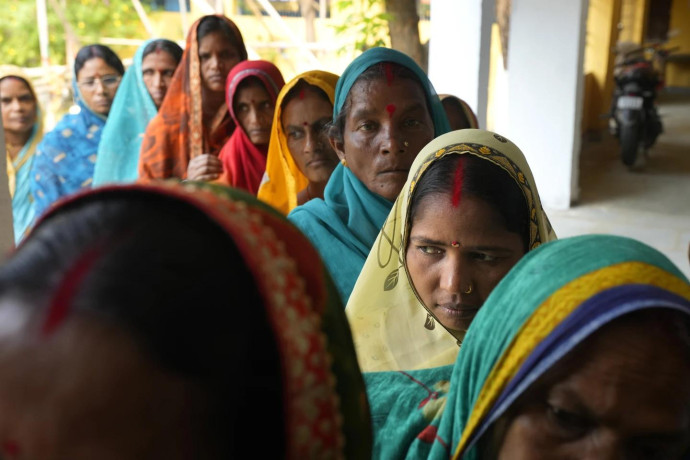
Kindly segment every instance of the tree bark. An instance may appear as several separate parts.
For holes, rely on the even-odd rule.
[[[315,25],[316,11],[313,0],[301,0],[299,2],[301,14],[304,19],[305,23],[305,37],[307,42],[316,42]]]
[[[419,19],[416,4],[416,0],[385,0],[385,7],[386,11],[391,17],[389,21],[389,32],[392,48],[400,51],[408,55],[418,63],[422,69],[427,70],[427,57],[423,47],[420,41],[419,28],[418,29]]]

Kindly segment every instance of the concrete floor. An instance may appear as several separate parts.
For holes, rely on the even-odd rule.
[[[634,238],[644,242],[664,253],[690,278],[689,248],[690,244],[690,95],[676,95],[664,94],[659,100],[659,111],[662,117],[665,131],[651,150],[647,164],[642,171],[631,172],[621,162],[617,140],[606,133],[602,139],[584,141],[580,163],[580,200],[568,211],[546,210],[559,237],[593,233],[617,234]]]

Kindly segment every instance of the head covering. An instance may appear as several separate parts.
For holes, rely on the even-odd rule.
[[[472,323],[454,366],[407,373],[375,373],[367,375],[367,384],[375,427],[376,452],[382,451],[382,458],[393,458],[388,452],[403,452],[411,458],[460,458],[473,460],[480,457],[476,445],[477,441],[496,420],[504,415],[529,386],[546,373],[563,357],[605,325],[629,313],[645,309],[660,308],[676,310],[690,317],[690,284],[677,267],[658,251],[635,240],[617,236],[588,235],[551,242],[526,255],[495,288]],[[440,388],[432,399],[425,388]],[[436,404],[420,406],[420,401],[426,397]],[[393,408],[391,393],[395,393],[397,405]],[[403,435],[390,442],[395,433]]]
[[[219,157],[223,164],[223,168],[226,175],[224,181],[234,187],[244,189],[255,195],[258,190],[261,180],[266,168],[266,156],[268,149],[268,145],[255,145],[241,126],[235,113],[233,102],[238,86],[246,79],[252,77],[259,79],[266,90],[273,105],[275,106],[277,95],[285,84],[280,70],[273,64],[267,61],[258,60],[243,62],[235,66],[228,76],[226,84],[226,102],[233,120],[237,127],[221,151]]]
[[[140,184],[106,186],[67,198],[53,208],[36,226],[42,225],[62,212],[86,201],[129,197],[133,200],[170,200],[199,210],[222,229],[237,248],[255,283],[263,304],[247,306],[264,309],[277,345],[282,374],[284,409],[262,415],[266,417],[284,417],[286,447],[286,458],[371,458],[371,434],[366,396],[347,322],[332,283],[317,253],[305,237],[278,212],[244,192],[212,184],[163,182],[155,185]],[[233,295],[227,297],[227,308],[233,307]],[[234,364],[218,362],[218,366],[230,366]],[[243,378],[240,368],[236,378]],[[252,397],[248,395],[233,395],[233,397]]]
[[[75,102],[79,109],[77,114],[68,113],[57,123],[53,130],[46,134],[38,146],[31,173],[31,191],[35,201],[36,215],[40,215],[54,202],[61,197],[92,186],[94,168],[97,158],[98,148],[106,120],[106,117],[91,110],[84,101],[77,83],[76,73],[73,77],[72,86]]]
[[[137,178],[140,149],[144,132],[149,122],[157,114],[157,109],[144,82],[142,70],[143,52],[147,45],[156,39],[152,39],[143,43],[137,50],[132,64],[125,73],[112,104],[110,113],[102,134],[102,140],[98,149],[98,157],[95,167],[93,184],[97,186],[107,183],[122,182],[134,182]]]
[[[285,96],[301,81],[318,88],[327,95],[332,105],[334,101],[335,87],[338,79],[337,75],[323,71],[316,70],[300,74],[283,87],[277,99],[266,163],[266,171],[258,192],[258,198],[271,205],[285,214],[287,214],[297,206],[297,194],[308,186],[309,181],[300,170],[294,160],[287,146],[287,139],[282,124],[282,106]]]
[[[346,304],[356,280],[382,225],[392,206],[390,201],[370,191],[349,169],[340,164],[334,170],[324,191],[324,199],[313,199],[293,210],[288,217],[305,233],[320,252],[335,281],[342,300]],[[414,73],[421,85],[430,108],[436,136],[449,131],[448,121],[440,101],[429,79],[420,67],[408,56],[398,51],[386,48],[373,48],[364,52],[349,65],[337,82],[334,109],[334,120],[338,116],[347,98],[348,93],[360,75],[371,66],[385,62],[391,62],[403,66]]]
[[[410,206],[416,184],[431,164],[448,155],[472,155],[491,162],[508,173],[523,192],[529,214],[529,250],[533,249],[555,237],[541,204],[535,182],[524,155],[513,143],[503,137],[488,131],[464,129],[445,134],[430,142],[419,154],[413,165],[404,188],[395,203],[369,255],[348,303],[346,311],[351,324],[361,366],[364,371],[405,370],[435,367],[454,363],[458,350],[458,342],[463,337],[456,337],[443,327],[421,301],[410,279],[405,257],[410,228]]]
[[[464,115],[468,122],[470,128],[475,129],[479,129],[478,121],[476,116],[469,104],[462,99],[456,96],[448,94],[440,94],[439,97],[442,103],[446,100],[451,100],[456,102],[460,107]]]
[[[188,164],[190,159],[205,153],[217,154],[236,127],[228,115],[226,105],[221,106],[211,126],[204,126],[203,119],[202,81],[198,51],[197,30],[200,24],[207,16],[203,16],[191,26],[183,55],[158,113],[149,123],[142,142],[139,166],[139,177],[146,179],[157,179],[174,177],[185,178]],[[247,53],[241,33],[235,24],[225,16],[216,16],[226,22],[232,32],[242,61],[247,59]]]
[[[361,74],[373,65],[384,62],[389,62],[401,65],[414,73],[421,85],[430,107],[435,130],[435,137],[448,132],[450,129],[445,112],[438,96],[426,73],[418,66],[414,60],[405,54],[396,50],[382,47],[375,47],[367,50],[350,63],[337,82],[333,116],[335,120],[345,104],[349,92]]]
[[[15,243],[19,243],[35,218],[34,200],[30,189],[30,174],[37,145],[41,141],[43,134],[43,116],[36,92],[29,77],[17,66],[3,65],[0,69],[0,80],[10,76],[17,77],[25,82],[34,96],[36,104],[36,122],[28,140],[14,160],[10,160],[9,154],[6,158],[6,163],[10,194],[12,201],[13,220]]]

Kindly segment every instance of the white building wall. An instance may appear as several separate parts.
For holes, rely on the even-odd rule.
[[[488,96],[488,87],[490,56],[491,26],[495,19],[495,0],[432,0],[430,8],[429,76],[438,93],[448,93],[459,97],[466,101],[476,112],[480,127],[486,127],[486,112]]]
[[[577,197],[578,169],[580,151],[582,104],[584,85],[583,70],[584,42],[586,26],[587,0],[512,0],[512,7],[508,59],[508,117],[501,119],[501,125],[495,129],[508,137],[519,146],[526,156],[535,177],[544,207],[566,210]]]

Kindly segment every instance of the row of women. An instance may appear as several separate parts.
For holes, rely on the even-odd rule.
[[[690,453],[690,281],[658,251],[628,238],[596,235],[557,240],[540,203],[533,176],[520,149],[503,136],[478,129],[450,130],[448,113],[423,71],[407,55],[377,47],[356,58],[339,78],[324,72],[307,72],[283,86],[279,71],[265,61],[247,61],[239,33],[226,18],[212,17],[196,23],[161,105],[139,138],[116,135],[104,145],[112,118],[134,104],[111,108],[95,161],[94,183],[122,182],[138,176],[147,182],[101,186],[62,198],[48,209],[0,272],[0,458],[223,458],[257,456],[293,458],[544,458],[686,458]],[[33,166],[47,165],[31,183],[51,177],[47,170],[76,154],[69,146],[53,157],[39,147]],[[103,89],[119,77],[102,70],[75,81]],[[105,175],[122,170],[122,180],[98,179],[105,145],[112,151]],[[58,133],[67,140],[77,132],[75,122]],[[135,111],[121,118],[134,125]],[[142,147],[127,149],[130,139]]]

